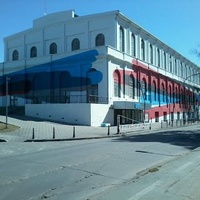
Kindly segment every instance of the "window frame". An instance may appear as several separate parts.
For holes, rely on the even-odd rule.
[[[71,43],[71,51],[81,50],[80,49],[80,40],[78,38],[74,38]]]
[[[104,34],[100,33],[96,36],[95,40],[95,44],[96,48],[98,46],[104,46],[105,44],[105,38]]]
[[[50,44],[49,49],[49,54],[57,54],[57,44],[54,42]]]

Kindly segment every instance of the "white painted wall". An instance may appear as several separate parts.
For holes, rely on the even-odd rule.
[[[112,126],[114,123],[114,109],[109,109],[110,105],[104,104],[91,104],[91,125],[94,126],[101,126],[101,123],[110,123]]]
[[[85,103],[79,104],[75,103],[75,104],[71,103],[69,104],[26,104],[25,107],[25,115],[28,116],[35,117],[43,119],[51,120],[71,124],[75,124],[93,126],[101,126],[101,123],[106,122],[113,124],[113,110],[109,110],[109,105],[105,104],[104,105],[100,104],[83,104]]]

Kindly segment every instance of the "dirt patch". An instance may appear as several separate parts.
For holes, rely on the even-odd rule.
[[[5,123],[0,123],[0,133],[5,133],[14,131],[20,128],[20,127],[9,124],[7,124],[7,128]]]

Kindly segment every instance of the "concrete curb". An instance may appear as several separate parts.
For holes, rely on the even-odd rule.
[[[71,141],[82,140],[86,140],[99,139],[112,138],[124,136],[126,135],[118,134],[120,135],[105,136],[100,136],[90,137],[78,138],[74,138],[58,139],[30,139],[23,141],[26,142],[49,142],[64,141]]]
[[[73,141],[84,140],[101,139],[113,138],[122,137],[129,137],[134,135],[143,134],[150,134],[159,132],[163,132],[167,130],[171,130],[175,129],[176,130],[183,127],[172,127],[168,128],[157,129],[145,130],[141,130],[137,132],[138,133],[132,131],[128,132],[124,132],[117,134],[116,132],[114,135],[98,136],[89,137],[75,138],[77,137],[71,138],[66,138],[58,139],[54,138],[50,139],[30,139],[23,141],[26,142],[52,142],[69,141]]]

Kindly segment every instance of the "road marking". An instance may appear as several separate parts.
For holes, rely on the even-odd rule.
[[[154,183],[146,188],[142,190],[138,193],[128,199],[129,200],[137,200],[148,193],[149,192],[156,188],[156,187],[160,186],[162,182],[160,181],[158,181]]]
[[[176,172],[179,172],[185,169],[189,166],[193,164],[193,162],[189,162],[181,166],[177,169],[176,168]]]

